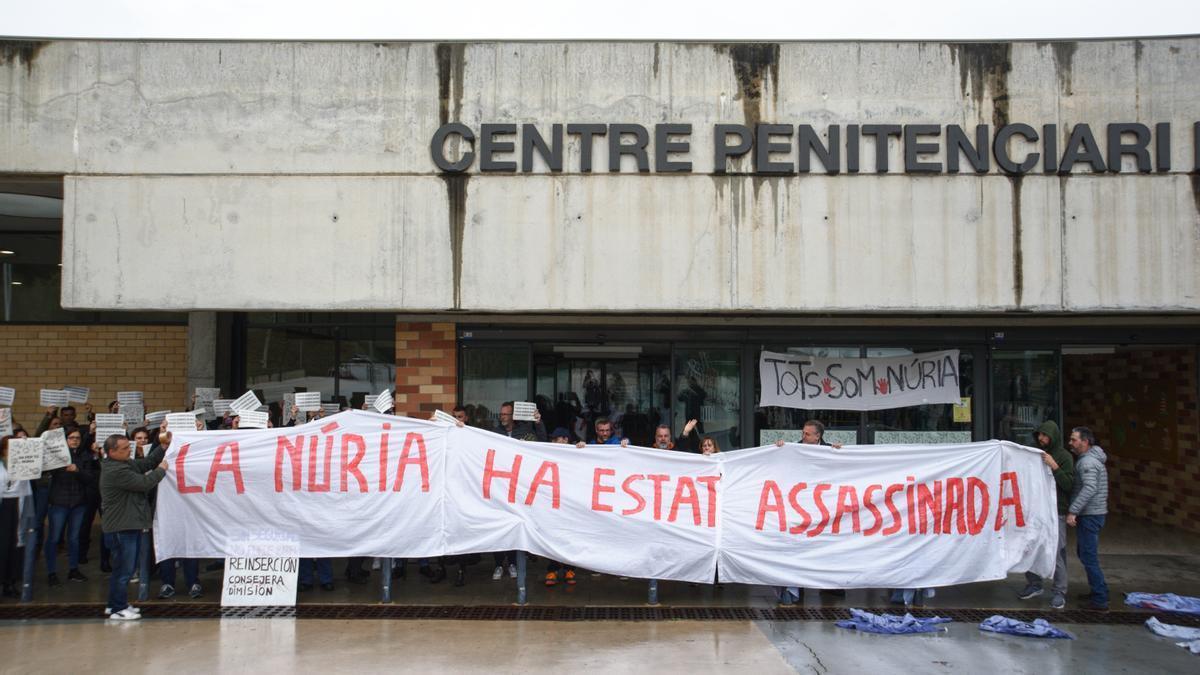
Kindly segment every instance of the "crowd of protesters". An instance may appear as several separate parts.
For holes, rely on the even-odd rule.
[[[82,413],[73,406],[47,409],[34,434],[63,428],[72,462],[30,481],[8,480],[6,468],[10,439],[30,436],[24,428],[14,422],[12,435],[0,438],[0,580],[4,597],[19,597],[24,547],[35,546],[44,559],[46,584],[52,589],[64,583],[58,555],[65,549],[67,583],[89,582],[81,567],[88,564],[93,551],[92,534],[99,515],[103,534],[96,549],[101,573],[110,574],[107,611],[113,619],[139,619],[139,611],[128,604],[126,585],[137,578],[135,564],[141,555],[152,555],[152,526],[156,487],[165,475],[164,457],[172,439],[164,421],[157,427],[139,426],[122,435],[97,438],[93,405],[84,403]],[[1060,520],[1057,563],[1053,578],[1053,609],[1066,605],[1066,527],[1077,526],[1080,532],[1078,553],[1089,578],[1088,608],[1107,609],[1107,588],[1095,553],[1106,510],[1107,486],[1103,452],[1089,428],[1072,429],[1070,446],[1074,456],[1063,448],[1057,424],[1048,420],[1033,437],[1057,485]],[[573,415],[570,427],[560,424],[547,433],[540,405],[532,420],[515,421],[513,401],[501,404],[494,427],[486,410],[457,406],[451,411],[460,426],[479,426],[514,439],[581,446],[589,444],[627,446],[630,440],[609,416],[594,416],[585,427]],[[711,454],[722,451],[717,437],[700,433],[701,420],[689,419],[676,437],[668,423],[644,430],[634,421],[645,445],[661,450]],[[168,599],[176,596],[177,569],[182,569],[185,589],[192,599],[204,597],[199,559],[161,560],[153,570],[159,581],[157,598]],[[447,567],[455,567],[454,586],[466,584],[466,568],[483,560],[479,554],[416,560],[418,574],[434,584],[448,579]],[[332,559],[301,559],[299,568],[298,591],[335,590]],[[394,559],[391,570],[380,570],[380,560],[347,557],[343,576],[348,584],[366,584],[375,569],[402,580],[407,574],[408,560]],[[580,572],[568,561],[547,560],[544,585],[577,584]],[[493,552],[493,580],[517,576],[516,551]],[[288,426],[305,420],[306,414],[293,407],[284,411],[277,402],[269,407],[269,426]],[[197,417],[197,429],[237,429],[240,421],[235,410],[211,418]],[[801,443],[841,448],[824,440],[824,426],[816,419],[803,424]],[[893,589],[890,600],[897,604],[919,604],[933,589]],[[803,589],[783,586],[775,591],[781,605],[800,603]],[[1029,573],[1022,600],[1043,594],[1041,578]],[[844,597],[845,589],[822,589],[820,593]],[[207,572],[221,569],[220,560],[206,565]],[[116,400],[108,405],[108,413],[120,411]],[[554,418],[571,411],[546,410]],[[329,413],[328,408],[311,414],[318,418]]]

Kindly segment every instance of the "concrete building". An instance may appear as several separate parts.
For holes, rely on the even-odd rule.
[[[1041,43],[845,42],[746,44],[620,42],[496,43],[0,42],[0,242],[4,287],[0,385],[17,387],[17,420],[35,424],[38,388],[71,384],[91,386],[95,402],[129,387],[146,391],[147,406],[181,408],[193,387],[217,384],[230,396],[252,386],[273,403],[300,387],[352,405],[391,385],[408,415],[466,403],[477,424],[492,424],[502,400],[538,400],[549,420],[583,434],[595,416],[610,415],[634,442],[646,443],[655,424],[698,417],[724,447],[745,447],[796,433],[806,418],[820,418],[838,440],[861,443],[1006,438],[1023,442],[1042,419],[1093,426],[1110,455],[1115,512],[1200,532],[1200,175],[1200,37]],[[762,350],[855,358],[938,350],[959,349],[961,403],[867,412],[759,407],[758,359]]]

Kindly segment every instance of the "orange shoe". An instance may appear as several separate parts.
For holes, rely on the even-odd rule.
[[[572,585],[576,584],[576,575],[574,570],[566,570],[564,577],[568,585]]]
[[[549,587],[557,585],[557,574],[554,572],[548,572],[545,577],[545,586]]]

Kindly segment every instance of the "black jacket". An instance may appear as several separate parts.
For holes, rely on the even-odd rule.
[[[71,453],[72,462],[78,470],[69,473],[65,467],[50,471],[51,479],[49,497],[49,504],[54,506],[67,507],[73,507],[86,504],[92,479],[92,471],[91,452],[82,446]]]

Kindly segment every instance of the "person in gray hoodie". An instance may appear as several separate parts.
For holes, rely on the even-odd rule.
[[[1075,481],[1075,464],[1071,454],[1063,447],[1060,430],[1056,422],[1048,420],[1042,423],[1034,435],[1034,440],[1042,451],[1042,462],[1050,469],[1056,486],[1058,513],[1058,536],[1056,561],[1053,577],[1053,595],[1050,606],[1055,609],[1061,609],[1065,607],[1068,582],[1067,571],[1067,530],[1066,519]],[[1019,599],[1026,600],[1043,594],[1043,578],[1032,572],[1026,572],[1027,585],[1019,594]]]
[[[1078,528],[1077,539],[1077,554],[1085,569],[1091,593],[1080,596],[1081,600],[1087,600],[1086,609],[1106,611],[1108,607],[1108,590],[1098,557],[1099,534],[1104,525],[1107,510],[1108,488],[1107,472],[1105,467],[1106,453],[1097,443],[1094,433],[1088,427],[1075,427],[1072,431],[1069,442],[1070,448],[1077,458],[1075,464],[1075,482],[1067,517],[1067,525]]]

